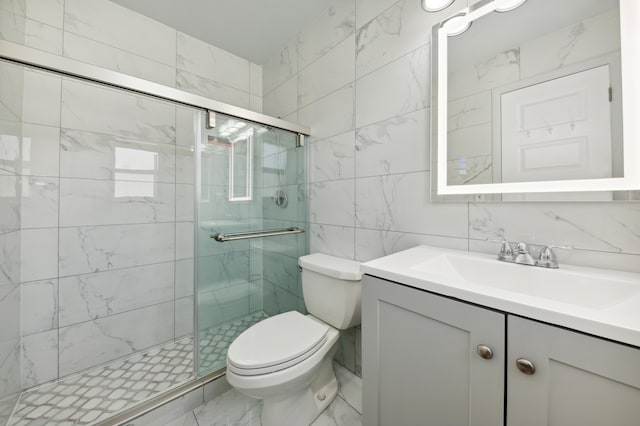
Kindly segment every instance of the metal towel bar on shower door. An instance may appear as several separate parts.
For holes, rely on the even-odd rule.
[[[302,233],[305,231],[297,227],[290,227],[290,228],[271,230],[255,231],[251,232],[239,233],[221,234],[223,233],[212,234],[211,237],[212,238],[219,242],[223,242],[246,239],[258,238],[282,235],[295,234]]]

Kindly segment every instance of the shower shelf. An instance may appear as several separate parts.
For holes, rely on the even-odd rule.
[[[302,233],[305,231],[303,229],[296,227],[290,227],[290,228],[271,230],[256,231],[240,233],[235,233],[223,234],[219,233],[211,235],[211,239],[212,238],[219,242],[223,242],[247,239],[269,237],[274,236],[294,234]]]

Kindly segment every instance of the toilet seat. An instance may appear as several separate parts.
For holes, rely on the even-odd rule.
[[[246,330],[230,345],[227,356],[227,368],[239,375],[246,376],[254,376],[279,371],[300,363],[314,354],[326,343],[329,326],[295,311],[290,311],[265,319]]]

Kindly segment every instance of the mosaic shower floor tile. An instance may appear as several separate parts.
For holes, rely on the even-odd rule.
[[[217,329],[209,330],[201,335],[200,348],[200,359],[201,371],[207,371],[222,367],[226,364],[226,359],[227,349],[236,337],[252,325],[266,318],[267,314],[259,312],[238,320]]]
[[[11,426],[32,426],[49,425],[56,426],[93,424],[185,382],[194,377],[193,370],[193,338],[189,337],[114,363],[89,370],[66,378],[58,382],[41,386],[22,393],[11,420],[7,423]],[[203,331],[200,339],[202,371],[224,366],[228,346],[245,329],[266,317],[265,313],[259,312],[220,327]]]

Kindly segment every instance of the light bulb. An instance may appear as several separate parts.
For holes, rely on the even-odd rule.
[[[425,11],[430,12],[436,12],[444,9],[451,5],[455,0],[421,0],[422,7]]]
[[[445,29],[448,36],[456,36],[461,34],[465,32],[471,25],[471,23],[464,14],[460,14],[462,15],[457,15],[447,20],[442,24],[442,28]]]

